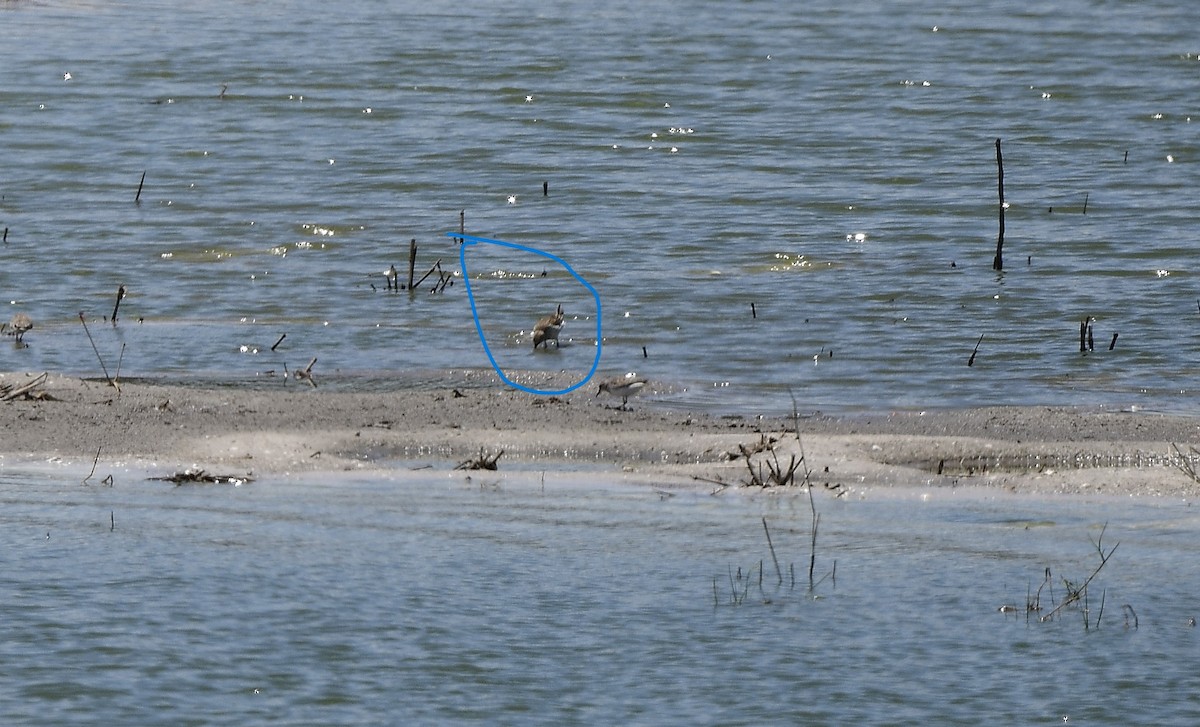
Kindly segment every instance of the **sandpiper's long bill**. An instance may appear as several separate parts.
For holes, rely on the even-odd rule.
[[[533,332],[534,349],[543,344],[548,348],[549,341],[553,340],[557,348],[559,344],[558,335],[564,320],[564,314],[561,305],[557,305],[556,313],[542,318],[536,322]]]
[[[638,395],[648,383],[646,379],[632,372],[627,374],[609,379],[600,382],[596,395],[599,396],[602,392],[614,396],[622,397],[622,404],[620,408],[623,410],[627,408],[628,399],[632,396]]]

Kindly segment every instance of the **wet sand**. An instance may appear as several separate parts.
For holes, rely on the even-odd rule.
[[[1056,407],[998,407],[829,416],[801,411],[798,442],[792,418],[765,418],[749,412],[727,418],[671,409],[650,399],[631,400],[629,410],[611,408],[621,402],[594,397],[594,386],[551,398],[484,382],[473,386],[350,391],[277,381],[230,384],[122,381],[119,391],[106,382],[52,374],[30,393],[0,402],[0,464],[59,460],[89,468],[99,451],[99,465],[152,466],[161,472],[198,468],[218,474],[272,474],[345,471],[424,466],[448,470],[467,459],[501,452],[498,471],[556,469],[610,472],[663,487],[743,487],[752,477],[740,448],[751,450],[754,469],[767,474],[766,458],[786,464],[803,449],[814,485],[839,493],[869,487],[981,487],[1029,494],[1076,493],[1196,497],[1200,484],[1181,468],[1175,448],[1187,455],[1200,446],[1200,419],[1140,412]],[[33,382],[34,373],[0,373],[0,393]]]

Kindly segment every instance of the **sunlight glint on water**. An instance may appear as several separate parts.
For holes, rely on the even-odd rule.
[[[1191,4],[1165,1],[1126,7],[1075,2],[1045,12],[998,0],[988,3],[916,3],[899,16],[867,6],[739,4],[614,3],[601,10],[568,4],[488,6],[367,2],[334,11],[316,2],[288,8],[220,2],[191,7],[9,2],[0,12],[5,157],[0,222],[8,230],[0,297],[38,322],[28,348],[2,353],[3,368],[92,372],[95,361],[77,320],[80,309],[97,319],[109,313],[119,284],[129,289],[117,330],[100,327],[100,346],[114,358],[124,342],[128,374],[249,378],[318,356],[330,385],[351,387],[414,369],[487,368],[461,284],[441,294],[387,294],[382,272],[407,266],[407,240],[419,240],[418,268],[457,269],[455,243],[443,237],[465,211],[468,232],[551,251],[598,285],[606,313],[603,372],[636,370],[657,381],[676,405],[786,411],[791,388],[806,408],[841,409],[999,403],[1081,403],[1185,411],[1196,371],[1194,245],[1196,140],[1186,99],[1197,65]],[[990,270],[997,229],[995,138],[1004,139],[1007,199],[1005,272]],[[516,367],[588,370],[589,345],[552,357],[521,355]],[[1093,316],[1098,351],[1079,356],[1078,321]],[[510,305],[531,308],[509,337],[541,315],[523,291]],[[974,367],[964,365],[981,333],[985,337]],[[812,264],[777,268],[780,254]],[[287,346],[264,353],[286,331]]]

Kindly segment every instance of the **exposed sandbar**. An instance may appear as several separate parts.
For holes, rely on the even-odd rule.
[[[211,472],[260,474],[371,469],[429,464],[446,469],[481,452],[503,452],[499,469],[584,468],[622,472],[667,486],[715,487],[715,480],[737,485],[751,478],[738,445],[752,448],[764,438],[776,438],[776,454],[784,463],[799,452],[791,418],[764,418],[749,412],[737,417],[718,417],[690,411],[674,411],[652,401],[631,400],[629,410],[619,410],[587,389],[552,398],[497,385],[352,391],[310,387],[299,381],[237,384],[122,382],[119,393],[106,382],[53,375],[37,388],[41,398],[0,401],[0,462],[59,459],[90,465],[99,449],[102,462],[150,463],[163,470],[199,467]],[[1151,413],[1057,407],[994,407],[829,416],[802,412],[798,425],[814,484],[834,490],[868,486],[983,487],[1030,493],[1078,493],[1197,496],[1200,485],[1182,469],[1175,448],[1187,455],[1200,443],[1200,419]],[[29,384],[34,374],[0,373],[0,388]]]

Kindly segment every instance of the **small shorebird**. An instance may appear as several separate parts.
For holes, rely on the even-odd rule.
[[[627,406],[628,398],[637,395],[648,384],[648,380],[632,372],[624,375],[605,380],[599,383],[596,396],[605,393],[623,398],[620,409],[625,410]]]
[[[18,312],[12,318],[8,324],[4,328],[4,332],[8,335],[14,336],[16,343],[21,343],[24,335],[27,331],[33,328],[33,322],[27,314]]]
[[[558,338],[560,329],[563,324],[564,318],[562,307],[558,305],[555,313],[538,320],[534,326],[533,335],[534,349],[543,344],[548,348],[548,341],[553,340],[557,348],[560,344]]]

